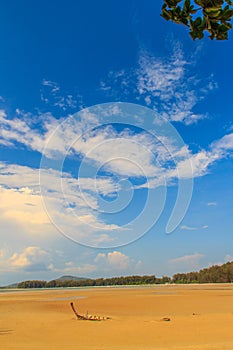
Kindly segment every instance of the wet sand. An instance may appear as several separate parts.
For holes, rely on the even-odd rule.
[[[62,349],[79,350],[87,349],[96,350],[115,349],[113,350],[138,349],[145,350],[149,349],[194,350],[233,350],[233,285],[216,285],[168,286],[156,286],[129,288],[98,288],[67,290],[50,290],[5,292],[0,294],[0,339],[1,349],[33,349],[58,350]],[[73,301],[79,313],[85,314],[87,310],[89,314],[111,318],[100,322],[83,321],[77,320],[70,307],[70,301]],[[170,318],[170,321],[163,321],[163,317]]]

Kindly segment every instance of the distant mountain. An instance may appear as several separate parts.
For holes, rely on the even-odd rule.
[[[11,288],[17,288],[18,287],[18,283],[14,283],[6,286],[1,286],[0,288],[10,289]]]
[[[18,287],[18,283],[15,283],[8,285],[7,288],[17,288]]]
[[[87,278],[83,277],[79,277],[68,275],[64,275],[54,280],[63,282],[66,281],[72,281],[70,280],[74,281],[83,280],[87,280]]]

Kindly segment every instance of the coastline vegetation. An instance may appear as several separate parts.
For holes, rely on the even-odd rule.
[[[179,273],[172,276],[174,277],[163,276],[160,278],[153,275],[149,275],[139,276],[138,275],[117,277],[92,279],[88,278],[75,278],[71,276],[71,278],[63,278],[49,281],[49,282],[42,280],[33,280],[25,281],[18,283],[18,288],[46,288],[69,287],[103,286],[124,285],[135,285],[158,284],[168,284],[173,283],[178,284],[201,283],[233,283],[233,262],[229,262],[222,265],[215,265],[208,268],[203,269],[197,272]]]

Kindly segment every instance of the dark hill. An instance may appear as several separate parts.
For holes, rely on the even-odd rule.
[[[75,281],[84,280],[88,279],[84,277],[79,277],[68,275],[64,275],[54,280],[62,282],[67,281]]]

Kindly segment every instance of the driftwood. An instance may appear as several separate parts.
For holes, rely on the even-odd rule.
[[[72,309],[78,320],[82,320],[95,321],[100,321],[104,320],[104,316],[103,318],[100,318],[100,316],[96,317],[97,316],[88,316],[88,315],[86,316],[80,315],[76,310],[74,306],[73,302],[70,303]]]

